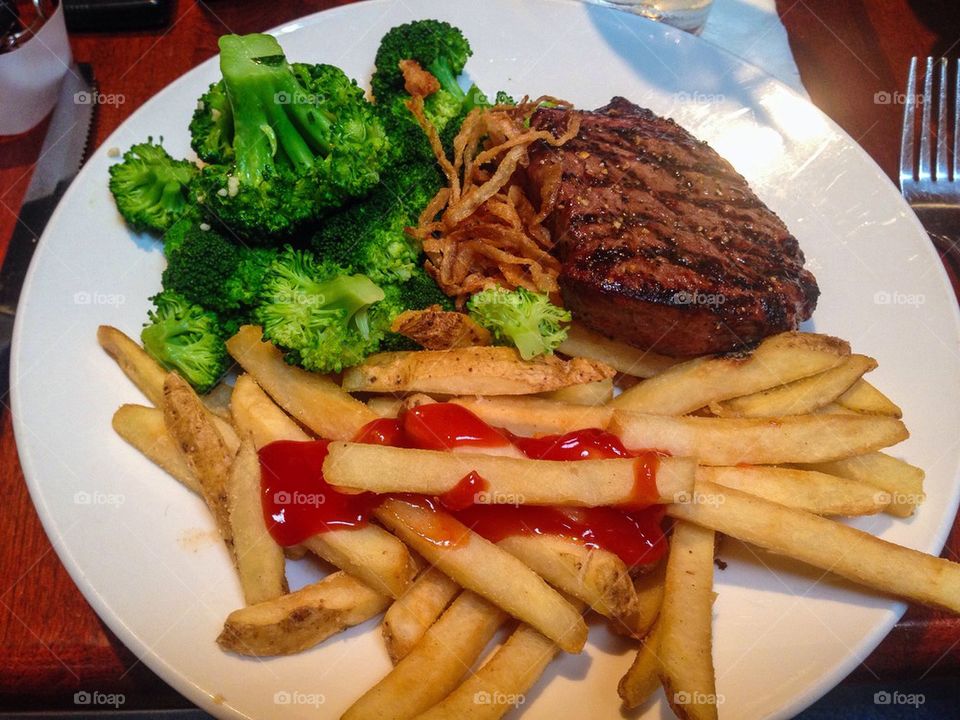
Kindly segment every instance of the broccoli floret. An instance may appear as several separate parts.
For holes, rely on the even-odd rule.
[[[149,141],[132,146],[123,156],[122,162],[110,167],[109,187],[121,214],[129,225],[138,231],[162,233],[172,226],[188,206],[188,186],[198,172],[196,166],[187,161],[174,160],[161,145]]]
[[[318,372],[339,372],[345,367],[356,365],[377,349],[385,328],[380,317],[373,318],[371,308],[385,297],[384,291],[364,275],[351,275],[342,267],[328,261],[319,261],[309,252],[296,250],[287,247],[271,265],[266,275],[255,315],[262,327],[264,336],[283,350],[287,361]]]
[[[149,322],[142,331],[141,338],[145,350],[167,370],[179,372],[199,393],[206,393],[219,381],[230,365],[221,327],[215,315],[190,302],[180,295],[170,291],[165,291],[152,298],[155,308],[148,313]]]
[[[237,234],[252,240],[275,241],[277,235],[289,235],[304,223],[370,190],[377,182],[388,144],[381,122],[363,96],[363,91],[339,69],[328,65],[289,65],[277,40],[269,35],[226,36],[220,37],[220,61],[224,88],[233,113],[232,162],[205,166],[197,182],[197,198],[211,214]]]
[[[472,51],[468,41],[459,29],[445,22],[429,19],[425,19],[394,27],[381,39],[375,59],[375,70],[371,82],[373,94],[378,103],[385,102],[397,96],[406,96],[403,77],[399,64],[401,60],[414,59],[437,78],[443,91],[453,96],[457,101],[462,102],[464,94],[457,81]]]
[[[178,293],[189,301],[218,314],[224,320],[243,321],[257,299],[265,273],[278,252],[269,248],[247,248],[233,243],[212,229],[204,229],[198,225],[193,225],[183,233],[175,249],[168,254],[168,265],[162,276],[164,289]]]
[[[347,207],[323,220],[311,241],[313,248],[320,257],[343,266],[350,271],[365,274],[377,283],[392,283],[405,281],[411,277],[419,263],[420,250],[415,241],[405,233],[405,228],[416,225],[419,214],[443,183],[434,162],[410,165],[405,172],[391,172],[368,197]]]
[[[190,123],[191,145],[198,157],[208,163],[223,164],[230,162],[233,156],[232,142],[233,138],[233,112],[222,80],[212,84],[199,100]]]
[[[203,222],[199,212],[194,206],[189,206],[182,216],[166,230],[162,236],[162,240],[165,257],[169,258],[182,244],[187,235],[195,231]]]
[[[399,294],[398,301],[403,310],[414,310],[427,308],[438,304],[443,310],[451,311],[455,309],[453,301],[447,296],[443,292],[437,284],[426,272],[422,267],[417,267],[409,279],[398,287]]]
[[[524,359],[550,353],[566,338],[567,330],[560,324],[571,322],[570,312],[550,303],[549,298],[546,294],[533,293],[523,288],[509,291],[501,287],[492,287],[472,296],[467,304],[470,316],[479,324],[491,331],[495,340],[502,344],[513,344]]]

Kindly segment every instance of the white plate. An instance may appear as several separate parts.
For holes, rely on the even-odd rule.
[[[854,523],[889,540],[937,554],[956,511],[960,383],[957,306],[936,254],[895,188],[858,146],[812,106],[764,73],[694,37],[634,17],[576,3],[500,0],[477,3],[407,0],[358,4],[302,19],[277,31],[290,59],[335,63],[360,80],[368,77],[379,38],[391,25],[421,17],[446,18],[463,28],[476,51],[468,70],[485,90],[563,96],[583,107],[600,106],[617,93],[678,120],[732,161],[797,235],[823,291],[815,318],[815,329],[840,336],[881,362],[872,379],[902,405],[913,437],[894,452],[927,469],[927,502],[910,522],[875,517]],[[211,60],[169,86],[129,118],[88,162],[51,221],[34,258],[17,318],[12,367],[15,427],[23,468],[45,529],[74,580],[104,621],[144,662],[187,697],[218,717],[336,717],[390,667],[374,621],[349,631],[300,656],[259,661],[221,653],[214,642],[225,616],[242,603],[238,583],[202,502],[150,464],[110,430],[110,417],[120,403],[144,401],[95,342],[96,327],[109,322],[136,337],[165,264],[157,242],[126,231],[107,191],[108,150],[161,135],[173,155],[188,154],[187,124],[196,99],[218,72]],[[715,656],[722,717],[743,719],[792,716],[836,684],[879,642],[905,608],[768,557],[759,560],[731,541],[722,553],[731,565],[717,576]],[[616,681],[631,661],[631,647],[597,625],[585,653],[556,661],[526,699],[526,718],[619,717]],[[293,580],[304,583],[316,570],[301,563]],[[662,701],[647,710],[649,718],[668,714]]]

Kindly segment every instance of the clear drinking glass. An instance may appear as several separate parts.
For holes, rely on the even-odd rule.
[[[587,0],[593,4],[615,8],[662,22],[694,34],[700,33],[707,19],[713,0]]]

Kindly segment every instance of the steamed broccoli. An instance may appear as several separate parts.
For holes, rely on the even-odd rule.
[[[364,275],[350,275],[344,268],[329,261],[319,261],[309,252],[296,250],[287,247],[267,270],[255,316],[262,326],[264,337],[285,351],[287,361],[318,372],[338,372],[346,367],[358,364],[368,355],[375,351],[383,334],[386,320],[371,312],[371,308],[385,297],[384,291]]]
[[[472,52],[469,42],[459,29],[445,22],[429,19],[424,19],[397,26],[388,31],[381,40],[375,58],[375,71],[371,80],[372,90],[377,103],[387,102],[398,96],[407,96],[403,76],[399,65],[402,60],[415,60],[437,78],[443,91],[450,94],[459,103],[465,95],[457,80]]]
[[[205,167],[197,180],[197,198],[214,217],[242,237],[275,242],[277,235],[289,235],[305,222],[313,220],[329,209],[368,192],[377,182],[388,143],[382,125],[359,87],[339,69],[328,65],[289,65],[277,40],[269,35],[226,36],[220,37],[220,62],[225,93],[232,111],[232,160]],[[197,139],[193,142],[218,147],[221,141],[212,137]],[[217,131],[229,132],[229,128],[216,126]]]
[[[146,351],[166,369],[179,372],[199,393],[207,393],[219,380],[231,364],[224,342],[222,329],[215,315],[190,302],[178,294],[167,290],[151,298],[156,308],[148,313],[149,322],[141,332],[141,340]]]
[[[560,324],[571,322],[570,312],[551,304],[547,295],[534,293],[522,288],[510,291],[500,287],[492,287],[473,295],[467,303],[469,314],[477,323],[490,330],[497,343],[515,345],[523,358],[528,359],[541,354],[549,354],[566,339],[567,329]]]
[[[190,123],[191,145],[200,159],[208,163],[221,164],[229,163],[233,156],[233,112],[222,80],[210,85],[209,89],[199,100]]]
[[[242,324],[250,321],[252,308],[256,302],[265,273],[277,254],[277,250],[270,248],[248,248],[234,244],[214,230],[195,225],[183,233],[177,247],[168,254],[168,264],[162,275],[164,289],[176,292],[191,302],[217,314],[227,333],[231,334]]]
[[[414,239],[406,235],[405,228],[416,224],[419,214],[441,186],[442,180],[434,162],[424,163],[411,163],[404,172],[391,172],[369,196],[324,219],[311,241],[312,247],[321,258],[332,261],[345,267],[350,271],[365,274],[377,283],[403,282],[410,278],[419,263],[421,252]]]
[[[144,143],[134,145],[124,154],[121,162],[109,168],[110,179],[109,186],[121,214],[129,225],[136,230],[162,233],[172,226],[188,205],[188,186],[198,172],[196,166],[189,162],[174,160],[160,144],[154,144],[151,139]]]

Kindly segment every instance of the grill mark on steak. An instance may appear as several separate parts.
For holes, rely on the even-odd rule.
[[[804,257],[797,242],[780,219],[766,207],[729,163],[672,121],[616,97],[609,105],[592,112],[542,108],[533,115],[531,127],[559,134],[567,125],[567,112],[578,112],[581,120],[580,134],[558,149],[541,142],[531,147],[528,176],[538,186],[548,166],[560,166],[561,182],[556,205],[548,221],[557,242],[554,253],[563,261],[558,283],[566,304],[578,319],[597,330],[642,347],[677,356],[732,351],[754,343],[768,335],[793,328],[811,315],[819,293],[814,277],[803,268]],[[715,302],[682,302],[699,296]]]

